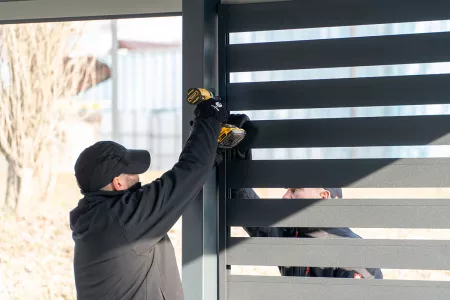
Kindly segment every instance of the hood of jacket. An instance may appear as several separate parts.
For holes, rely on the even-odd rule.
[[[72,231],[72,235],[73,239],[82,238],[90,233],[92,225],[92,219],[93,221],[98,213],[105,213],[100,210],[100,208],[103,204],[110,204],[109,202],[115,201],[117,199],[121,198],[124,194],[129,193],[141,187],[141,183],[137,183],[127,190],[121,191],[98,191],[89,193],[85,193],[83,198],[79,200],[78,204],[70,213],[70,227]],[[108,205],[105,208],[106,210]]]

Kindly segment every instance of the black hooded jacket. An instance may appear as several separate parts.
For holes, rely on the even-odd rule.
[[[173,168],[151,183],[145,185],[137,184],[128,190],[112,192],[100,191],[86,194],[79,202],[77,207],[70,212],[70,225],[75,246],[74,261],[75,281],[78,300],[132,300],[182,300],[184,297],[173,246],[167,233],[180,217],[189,203],[200,191],[212,169],[217,147],[217,140],[222,126],[214,119],[197,119],[193,124],[193,130],[177,162]]]
[[[270,227],[266,228],[252,227],[245,227],[244,230],[248,233],[250,237],[274,237],[297,238],[362,238],[348,228],[290,228]],[[306,266],[302,267],[298,266],[279,266],[280,273],[284,276],[313,277],[328,277],[347,278],[370,279],[382,279],[383,275],[380,269],[376,268],[349,269],[343,268],[321,268],[313,266]],[[259,199],[258,195],[251,189],[232,189],[232,198],[237,199]]]

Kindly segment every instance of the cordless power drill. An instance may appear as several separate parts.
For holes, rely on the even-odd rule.
[[[246,135],[246,131],[242,129],[230,124],[222,124],[222,128],[218,138],[218,148],[232,148],[239,144],[243,140]],[[197,105],[203,101],[205,101],[213,99],[218,101],[222,100],[218,96],[214,96],[213,92],[203,88],[190,88],[187,92],[187,102],[193,105]]]

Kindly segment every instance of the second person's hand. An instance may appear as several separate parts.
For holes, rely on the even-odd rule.
[[[225,150],[219,148],[216,154],[215,164],[216,168],[223,160],[226,152],[230,153],[230,159],[235,161],[240,160],[252,160],[252,154],[251,149],[247,149],[236,147],[234,148]],[[233,125],[237,127],[245,129],[246,124],[245,123],[250,121],[250,118],[245,114],[230,114],[228,118],[228,124]]]

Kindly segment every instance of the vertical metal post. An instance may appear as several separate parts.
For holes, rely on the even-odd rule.
[[[119,133],[118,129],[119,123],[118,95],[118,52],[119,44],[118,46],[117,25],[117,20],[113,19],[111,22],[112,44],[111,50],[112,66],[111,70],[112,90],[112,102],[111,106],[112,120],[112,129],[111,127],[112,132],[111,136],[113,141],[119,142]]]
[[[227,280],[231,270],[228,268],[226,258],[226,249],[227,241],[230,235],[229,229],[226,223],[226,203],[228,198],[228,190],[226,187],[226,161],[227,157],[224,163],[219,166],[219,190],[218,213],[218,247],[219,251],[218,264],[218,300],[228,300],[227,291]]]
[[[182,276],[185,300],[217,300],[217,294],[217,189],[215,171],[211,171],[210,177],[199,196],[190,205],[183,215],[182,220]],[[183,14],[183,48],[182,52],[183,62],[183,97],[185,97],[186,90],[191,87],[198,87],[215,88],[218,92],[217,22],[217,8],[220,0],[183,0],[182,10]],[[183,98],[182,124],[183,142],[185,144],[190,132],[190,127],[189,123],[192,118],[193,107],[186,103]]]
[[[224,160],[218,169],[218,193],[218,237],[218,300],[227,300],[227,280],[231,270],[227,264],[226,257],[226,252],[227,242],[230,235],[230,230],[226,223],[226,215],[227,199],[229,199],[229,189],[227,188],[226,177],[226,168],[227,160],[229,160],[229,153],[227,153]],[[226,48],[229,43],[229,36],[227,32],[228,23],[227,25],[228,17],[226,11],[219,7],[218,41],[218,54],[219,58],[218,63],[218,72],[219,88],[221,96],[227,98],[226,86],[229,81],[229,75],[226,69]]]

